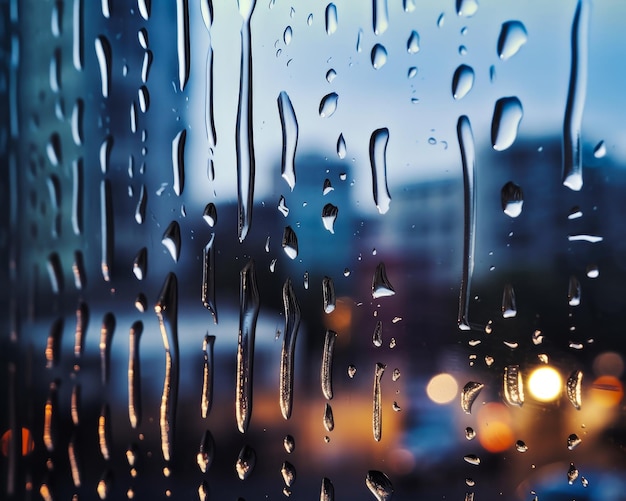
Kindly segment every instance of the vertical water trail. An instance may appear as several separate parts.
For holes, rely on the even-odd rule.
[[[177,0],[177,12],[176,16],[177,24],[177,43],[178,65],[179,89],[183,91],[188,81],[190,69],[190,50],[189,27],[189,13],[188,0]]]
[[[103,318],[101,327],[99,348],[100,352],[101,368],[101,380],[103,385],[107,384],[109,380],[110,370],[110,355],[112,338],[115,330],[116,322],[114,315],[110,312],[107,312]]]
[[[44,410],[43,439],[44,444],[48,452],[53,452],[55,447],[57,434],[56,425],[56,415],[58,403],[58,381],[52,381],[49,386],[49,391]]]
[[[101,411],[98,420],[98,440],[100,452],[104,460],[108,461],[110,459],[112,442],[111,431],[111,421],[110,408],[108,404],[104,403],[101,408]]]
[[[370,141],[369,150],[372,173],[373,193],[375,204],[380,214],[385,214],[389,209],[391,198],[387,185],[386,160],[386,150],[389,138],[389,131],[386,127],[374,131],[371,136]]]
[[[103,278],[108,283],[111,279],[114,243],[114,226],[112,208],[112,204],[111,185],[109,180],[106,179],[101,182],[100,197],[101,221],[101,267]]]
[[[471,279],[473,275],[475,243],[476,209],[475,184],[476,180],[475,151],[474,140],[470,122],[467,116],[460,116],[457,125],[457,135],[461,154],[463,177],[464,203],[464,237],[463,268],[459,299],[459,308],[457,322],[460,330],[469,330],[470,326],[468,317]]]
[[[376,35],[382,35],[387,29],[389,24],[388,15],[388,11],[387,0],[373,0],[373,30]]]
[[[103,98],[108,98],[110,90],[112,56],[110,43],[106,37],[100,34],[95,40],[95,49],[100,71],[101,81],[101,91]]]
[[[373,388],[373,436],[376,441],[380,441],[382,437],[382,404],[381,381],[384,372],[386,368],[386,365],[378,362],[375,367],[374,383]]]
[[[237,114],[236,131],[237,176],[238,180],[238,236],[241,243],[246,237],[251,226],[254,190],[255,168],[255,161],[253,139],[252,88],[252,50],[250,21],[256,4],[256,0],[238,0],[239,11],[243,19],[241,30],[241,55],[239,97]]]
[[[68,456],[70,467],[71,474],[74,486],[78,489],[81,485],[80,459],[78,456],[78,440],[75,433],[72,436],[68,445]]]
[[[282,136],[282,151],[281,174],[293,192],[296,183],[295,158],[299,132],[298,124],[295,112],[289,97],[285,91],[281,91],[277,100],[281,124]]]
[[[71,219],[73,231],[76,236],[82,234],[83,224],[84,185],[83,165],[83,161],[82,157],[73,161],[72,166],[72,180],[73,184],[72,193],[72,206]]]
[[[201,0],[200,3],[202,18],[208,33],[209,42],[207,49],[205,76],[205,127],[209,152],[208,165],[209,178],[213,180],[213,155],[217,140],[214,118],[213,89],[213,51],[211,35],[211,31],[213,20],[213,9],[212,0]]]
[[[61,344],[64,322],[62,317],[58,317],[52,324],[49,333],[47,341],[45,353],[46,361],[46,368],[51,368],[57,366],[59,362]]]
[[[201,412],[202,418],[206,418],[211,410],[213,399],[213,392],[214,354],[214,346],[216,337],[207,333],[204,338],[202,348],[204,353],[203,372],[203,378],[201,398]]]
[[[73,7],[73,31],[72,36],[73,44],[73,63],[76,70],[80,72],[83,68],[84,60],[83,37],[84,39],[83,20],[83,0],[74,0]]]
[[[143,322],[137,321],[131,325],[129,336],[128,384],[128,406],[129,420],[132,428],[135,429],[140,425],[142,416],[141,397],[141,379],[139,349],[139,343],[141,335],[143,331]]]
[[[174,138],[172,141],[172,157],[173,179],[173,190],[178,197],[182,194],[184,187],[184,182],[185,178],[184,171],[184,157],[186,138],[186,129],[182,129]]]
[[[76,328],[75,333],[74,354],[77,359],[82,355],[84,348],[84,341],[89,321],[89,309],[86,303],[80,300],[76,310]]]
[[[178,310],[178,291],[176,274],[170,272],[167,276],[155,307],[155,312],[158,319],[166,358],[164,384],[160,408],[160,416],[159,420],[160,428],[162,453],[165,461],[170,461],[172,453],[179,380]]]
[[[590,0],[578,0],[572,24],[571,39],[571,61],[570,76],[563,128],[563,185],[575,191],[579,191],[583,184],[582,167],[581,134],[582,119],[587,86],[588,56],[588,37],[590,10]]]
[[[294,363],[295,347],[301,316],[300,307],[294,292],[291,280],[288,278],[284,284],[282,293],[285,317],[285,326],[281,353],[280,372],[280,389],[279,393],[281,413],[285,419],[289,419],[291,415],[293,402],[294,370]]]
[[[327,329],[325,335],[324,345],[322,359],[320,380],[321,382],[322,393],[327,400],[331,400],[333,397],[332,369],[335,341],[337,336],[337,332]]]
[[[240,432],[245,433],[250,421],[252,409],[253,367],[255,332],[259,309],[259,294],[257,285],[254,261],[250,260],[240,272],[240,313],[237,356],[236,391],[235,405],[237,425]]]
[[[211,233],[211,238],[203,250],[203,267],[202,286],[201,297],[203,305],[211,312],[215,324],[218,324],[218,317],[216,305],[215,290],[215,246],[214,248],[215,233]]]

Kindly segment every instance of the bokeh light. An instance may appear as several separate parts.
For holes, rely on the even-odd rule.
[[[604,352],[595,357],[593,364],[593,370],[597,376],[608,375],[613,376],[618,378],[622,376],[624,369],[624,362],[623,358],[619,353],[613,352]]]
[[[494,453],[501,452],[510,448],[513,444],[515,440],[512,428],[512,421],[509,409],[501,403],[488,403],[480,408],[477,414],[477,437],[482,447],[488,451]]]
[[[530,375],[528,381],[528,388],[531,395],[537,400],[544,402],[552,401],[558,398],[561,394],[563,386],[562,378],[558,371],[548,365],[534,370]]]
[[[31,431],[26,428],[22,428],[22,432],[21,455],[25,456],[29,454],[34,450],[34,442]],[[1,436],[1,448],[3,456],[8,456],[9,452],[9,446],[12,439],[12,430],[8,430]]]
[[[606,375],[595,379],[590,390],[589,395],[591,402],[599,406],[608,408],[617,406],[621,402],[624,395],[623,385],[619,379],[614,376]]]
[[[445,404],[449,403],[456,398],[458,391],[458,384],[452,375],[445,373],[441,373],[431,378],[426,388],[427,396],[434,402],[440,404]]]

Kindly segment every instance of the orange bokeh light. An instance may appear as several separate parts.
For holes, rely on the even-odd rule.
[[[477,437],[482,447],[488,451],[494,453],[501,452],[511,447],[515,441],[513,431],[511,426],[512,422],[510,412],[503,404],[497,403],[488,403],[479,409],[477,416]]]
[[[589,397],[592,402],[603,407],[613,407],[618,405],[622,401],[624,394],[623,385],[617,377],[608,375],[604,375],[595,379],[589,392]]]
[[[22,428],[22,448],[21,453],[23,457],[31,453],[34,449],[34,442],[31,431],[26,428]],[[12,430],[8,430],[2,435],[1,442],[1,447],[3,456],[8,456],[9,452],[9,446],[12,439]]]

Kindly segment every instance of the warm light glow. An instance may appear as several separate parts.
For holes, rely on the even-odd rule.
[[[483,448],[490,452],[495,453],[504,451],[510,448],[513,444],[515,440],[511,425],[512,421],[509,409],[504,405],[500,403],[489,403],[479,408],[477,415],[477,437]]]
[[[434,402],[440,404],[447,404],[456,398],[458,391],[458,384],[451,374],[443,373],[435,376],[430,380],[426,388],[427,396]]]
[[[551,367],[547,366],[536,369],[532,372],[528,380],[528,388],[531,395],[537,400],[545,402],[553,401],[559,397],[561,393],[563,385],[562,379],[558,371]]]
[[[589,395],[591,402],[602,407],[613,407],[619,405],[624,395],[623,385],[619,379],[613,376],[599,376],[593,383]]]
[[[31,453],[34,449],[34,441],[30,430],[26,428],[21,428],[22,434],[21,455],[25,456]],[[1,445],[2,453],[5,457],[9,455],[9,447],[12,440],[12,434],[11,430],[7,430],[1,437]]]

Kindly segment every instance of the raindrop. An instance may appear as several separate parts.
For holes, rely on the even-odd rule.
[[[150,50],[146,50],[144,54],[142,65],[141,74],[141,79],[143,84],[147,84],[149,74],[153,59],[153,54]]]
[[[172,141],[172,149],[171,147],[172,155],[173,179],[173,190],[178,197],[182,194],[184,187],[184,182],[185,178],[184,171],[184,164],[186,136],[186,129],[183,129],[176,135]]]
[[[138,5],[138,9],[142,18],[147,21],[149,20],[151,11],[151,0],[138,0],[137,3]]]
[[[284,31],[283,36],[283,40],[285,45],[289,45],[291,43],[293,32],[291,26],[287,26]]]
[[[95,39],[95,49],[100,71],[101,83],[101,92],[103,97],[106,98],[109,96],[111,75],[111,58],[112,56],[110,43],[105,36],[101,35]],[[103,0],[104,3],[107,0]]]
[[[147,300],[146,296],[142,293],[139,293],[136,298],[135,301],[135,308],[141,313],[145,312],[147,308]]]
[[[515,218],[521,215],[523,203],[523,192],[521,187],[510,181],[504,185],[501,191],[501,202],[504,213],[510,217]]]
[[[113,140],[112,136],[107,136],[101,144],[99,152],[99,159],[100,163],[101,171],[104,174],[108,173],[109,169],[111,152],[113,145]]]
[[[509,365],[504,368],[503,377],[503,393],[505,402],[512,406],[522,406],[524,402],[524,390],[521,370],[518,365]]]
[[[375,327],[372,338],[372,342],[375,347],[378,347],[382,346],[383,342],[383,326],[382,321],[378,321]]]
[[[100,192],[101,204],[101,269],[103,278],[106,282],[110,281],[111,275],[111,269],[113,260],[114,238],[114,229],[112,205],[111,185],[109,179],[101,180],[101,188]]]
[[[62,66],[61,57],[61,53],[60,49],[56,49],[53,54],[50,61],[49,72],[49,82],[52,92],[57,93],[61,90],[61,70]]]
[[[306,21],[308,26],[312,26],[313,22],[313,15],[311,12],[308,16]]]
[[[379,69],[386,64],[387,60],[387,52],[384,46],[378,43],[373,46],[371,53],[371,63],[374,69],[378,70]]]
[[[336,112],[338,100],[338,93],[333,92],[324,96],[321,101],[319,107],[319,113],[320,117],[324,118],[328,118],[332,116]]]
[[[309,275],[308,271],[305,271],[303,275],[303,285],[306,291],[309,287]]]
[[[285,450],[288,454],[291,454],[295,449],[295,440],[293,436],[288,434],[284,437],[283,441],[283,445]]]
[[[588,487],[589,483],[588,479],[586,477],[582,476],[581,477],[581,484],[582,484],[584,488]]]
[[[382,403],[381,380],[387,365],[380,363],[376,363],[375,369],[373,391],[373,405],[372,422],[374,439],[378,442],[382,439]]]
[[[337,8],[333,3],[329,3],[326,8],[325,13],[325,29],[327,34],[331,35],[336,32],[338,27],[338,23]]]
[[[59,294],[63,290],[64,286],[64,282],[60,259],[58,254],[55,251],[48,256],[47,266],[52,292],[55,294]]]
[[[397,368],[395,368],[392,373],[392,381],[396,381],[400,378],[401,374],[400,370]]]
[[[332,234],[334,234],[334,226],[336,219],[338,215],[338,208],[332,204],[328,203],[323,207],[322,214],[322,221],[325,229],[329,231]]]
[[[284,461],[281,467],[281,472],[284,482],[287,487],[291,487],[296,478],[296,471],[294,466],[288,461]]]
[[[528,451],[528,447],[524,441],[520,440],[517,440],[515,444],[516,450],[521,453],[524,453]]]
[[[169,252],[174,262],[178,262],[179,256],[180,258],[181,241],[180,227],[177,221],[172,221],[168,226],[163,234],[161,242]]]
[[[473,440],[476,436],[476,434],[475,430],[471,427],[466,427],[465,430],[465,438],[469,441]]]
[[[462,64],[455,71],[452,82],[452,95],[455,100],[459,100],[466,96],[469,93],[473,86],[475,77],[474,70],[469,66]]]
[[[388,28],[389,24],[388,13],[387,0],[373,0],[373,30],[375,35],[380,35],[384,33]]]
[[[570,450],[574,450],[583,441],[575,434],[570,434],[567,439],[567,448]]]
[[[150,98],[149,93],[147,87],[144,85],[138,89],[138,99],[140,111],[145,114],[149,108],[150,102]]]
[[[323,306],[325,314],[330,314],[335,310],[336,304],[336,299],[335,295],[334,284],[332,278],[325,276],[322,281]]]
[[[146,29],[145,28],[141,28],[138,32],[137,34],[139,43],[141,47],[145,50],[147,50],[149,45],[148,37],[148,33]]]
[[[588,278],[594,279],[598,277],[599,275],[599,270],[598,266],[594,264],[591,264],[587,266],[586,273]]]
[[[134,259],[133,264],[133,272],[137,280],[142,280],[145,278],[147,271],[147,248],[143,247],[137,254]]]
[[[503,318],[514,318],[517,314],[516,302],[515,293],[512,285],[506,284],[504,288],[502,302],[502,314]]]
[[[77,439],[75,433],[72,436],[68,445],[68,456],[73,483],[76,488],[79,488],[81,485],[81,474],[79,466],[80,463],[77,451]]]
[[[338,334],[334,331],[327,329],[325,335],[320,377],[322,393],[327,400],[331,400],[333,396],[332,369],[335,341]]]
[[[203,213],[203,218],[210,227],[214,227],[217,222],[217,213],[216,206],[212,203],[210,203],[205,206]]]
[[[569,306],[577,306],[580,304],[581,296],[581,286],[579,280],[574,276],[570,276],[568,288],[568,302]]]
[[[47,341],[45,353],[46,359],[46,368],[51,368],[58,365],[63,328],[63,318],[59,318],[54,321],[50,329]]]
[[[463,411],[467,414],[471,414],[471,409],[476,399],[481,391],[484,387],[485,384],[471,381],[465,385],[461,394],[461,407]]]
[[[481,461],[479,457],[473,454],[471,454],[464,456],[464,460],[468,463],[476,466],[480,465]]]
[[[129,348],[128,371],[128,404],[129,422],[134,430],[141,424],[142,411],[141,402],[141,373],[140,368],[139,345],[140,338],[143,331],[143,324],[140,320],[132,324],[129,334]]]
[[[177,0],[176,20],[177,22],[177,45],[178,63],[179,89],[183,91],[188,81],[190,68],[190,51],[189,28],[189,15],[188,0]]]
[[[568,484],[573,485],[579,475],[579,471],[578,470],[573,462],[571,462],[567,473]]]
[[[517,135],[519,126],[523,116],[522,104],[517,97],[505,97],[498,100],[495,105],[492,122],[491,133],[491,139],[494,150],[499,151],[503,151],[509,148],[515,142]]]
[[[137,119],[138,121],[137,114],[136,103],[133,101],[130,106],[129,111],[129,115],[130,129],[132,134],[136,133],[137,129]]]
[[[334,419],[333,415],[332,408],[328,402],[326,402],[325,405],[324,415],[323,418],[323,422],[325,429],[329,432],[333,431],[334,427]]]
[[[410,54],[414,54],[420,51],[420,39],[419,35],[417,31],[413,30],[410,35],[407,41],[407,52]]]
[[[84,37],[83,32],[83,0],[73,0],[73,34],[72,32],[73,62],[74,66],[77,71],[81,71],[83,67],[83,59],[84,55],[83,42]]]
[[[71,128],[73,140],[76,146],[81,146],[83,142],[83,130],[84,102],[82,99],[78,98],[75,102],[72,113],[71,120]]]
[[[380,262],[377,267],[372,280],[372,297],[375,299],[382,297],[394,296],[395,291],[387,277],[386,273],[386,269],[384,263]]]
[[[356,49],[357,53],[361,53],[362,51],[362,44],[363,34],[363,29],[359,28],[357,35]]]
[[[257,285],[254,261],[250,260],[240,272],[240,308],[237,355],[236,394],[235,400],[237,424],[239,431],[244,434],[247,429],[250,421],[252,409],[252,396],[253,378],[252,367],[254,355],[254,349],[256,326],[259,310],[259,294]]]
[[[574,191],[579,191],[583,186],[581,132],[583,111],[586,95],[588,65],[587,61],[588,53],[588,35],[591,4],[590,0],[578,0],[572,24],[571,37],[571,47],[572,51],[569,84],[563,130],[563,185]]]
[[[284,230],[281,244],[284,251],[287,256],[292,260],[296,258],[298,254],[298,241],[297,236],[291,226],[286,226]]]
[[[600,158],[604,158],[607,152],[605,143],[604,141],[600,141],[594,148],[593,153],[594,157],[599,159]]]
[[[100,343],[99,343],[101,367],[101,380],[103,385],[107,384],[109,380],[110,370],[110,360],[111,344],[116,325],[116,321],[114,315],[109,312],[104,315],[100,332]]]
[[[213,232],[209,241],[203,250],[203,268],[201,298],[203,304],[212,314],[214,322],[217,324],[218,320],[215,293],[216,288],[215,279],[216,272],[215,257],[215,248],[214,244],[215,236]]]
[[[285,91],[281,91],[277,100],[282,132],[282,143],[281,174],[293,192],[296,183],[295,160],[296,151],[298,140],[298,124],[295,112],[289,97]]]
[[[325,77],[328,83],[332,83],[332,81],[336,78],[337,74],[335,70],[331,68],[331,69],[328,70]]]
[[[347,151],[346,150],[346,143],[343,134],[340,134],[338,139],[337,142],[337,154],[340,159],[344,159],[346,155]]]
[[[111,12],[110,4],[110,0],[101,0],[101,8],[103,16],[108,19],[110,18]]]
[[[235,467],[237,473],[240,479],[244,480],[249,477],[253,470],[255,466],[256,462],[256,452],[252,447],[245,445],[241,450],[237,459]]]
[[[203,419],[206,419],[211,410],[213,399],[214,347],[216,337],[208,334],[204,337],[202,348],[203,352],[203,378],[201,398],[201,415]]]
[[[465,17],[471,17],[477,12],[479,4],[477,0],[456,0],[456,11],[458,16]]]
[[[410,67],[408,70],[407,74],[407,78],[411,79],[415,77],[416,76],[418,71],[417,67]]]
[[[335,189],[332,186],[331,182],[327,177],[324,181],[323,187],[323,191],[322,193],[324,196],[328,194]]]
[[[525,26],[519,21],[514,20],[503,23],[501,29],[497,44],[497,49],[498,57],[502,60],[507,60],[516,54],[527,41],[528,37]]]
[[[139,224],[143,224],[145,219],[145,215],[147,200],[147,193],[144,185],[142,185],[140,191],[139,199],[135,211],[135,221]]]
[[[300,307],[294,292],[291,281],[288,277],[284,284],[282,293],[285,319],[285,325],[283,341],[281,352],[279,393],[281,413],[285,419],[289,419],[291,415],[293,402],[294,370],[295,345],[301,318]]]
[[[394,491],[392,484],[388,476],[383,472],[375,470],[369,470],[365,480],[366,485],[377,501],[391,501]]]
[[[328,478],[324,477],[321,484],[320,501],[334,501],[334,487],[332,483]]]
[[[387,184],[387,176],[386,151],[389,138],[389,130],[385,127],[374,131],[371,136],[369,146],[369,152],[372,175],[373,195],[375,204],[380,214],[385,214],[389,210],[391,199]]]
[[[570,375],[567,380],[566,385],[566,390],[567,396],[571,404],[578,410],[580,410],[582,405],[582,383],[583,375],[582,371],[578,370],[574,370]]]
[[[172,453],[173,441],[175,433],[175,420],[179,381],[179,355],[178,332],[178,288],[176,275],[170,272],[166,277],[154,308],[159,324],[165,355],[165,370],[159,415],[159,422],[162,454],[165,461],[170,461]]]
[[[46,146],[46,152],[51,165],[56,168],[62,161],[61,148],[61,140],[59,135],[55,131],[50,137],[48,142]]]
[[[213,460],[215,449],[215,443],[212,435],[209,430],[205,430],[201,440],[198,452],[196,456],[197,463],[202,473],[206,473],[210,467]]]
[[[350,378],[353,379],[356,373],[357,369],[355,365],[350,364],[347,369],[347,373]]]
[[[445,18],[445,14],[442,12],[438,17],[436,23],[436,24],[438,28],[442,28],[444,26]]]
[[[110,410],[108,404],[104,403],[102,407],[98,420],[98,440],[100,452],[104,460],[108,461],[110,458],[111,446],[112,442],[111,435],[111,423]]]

